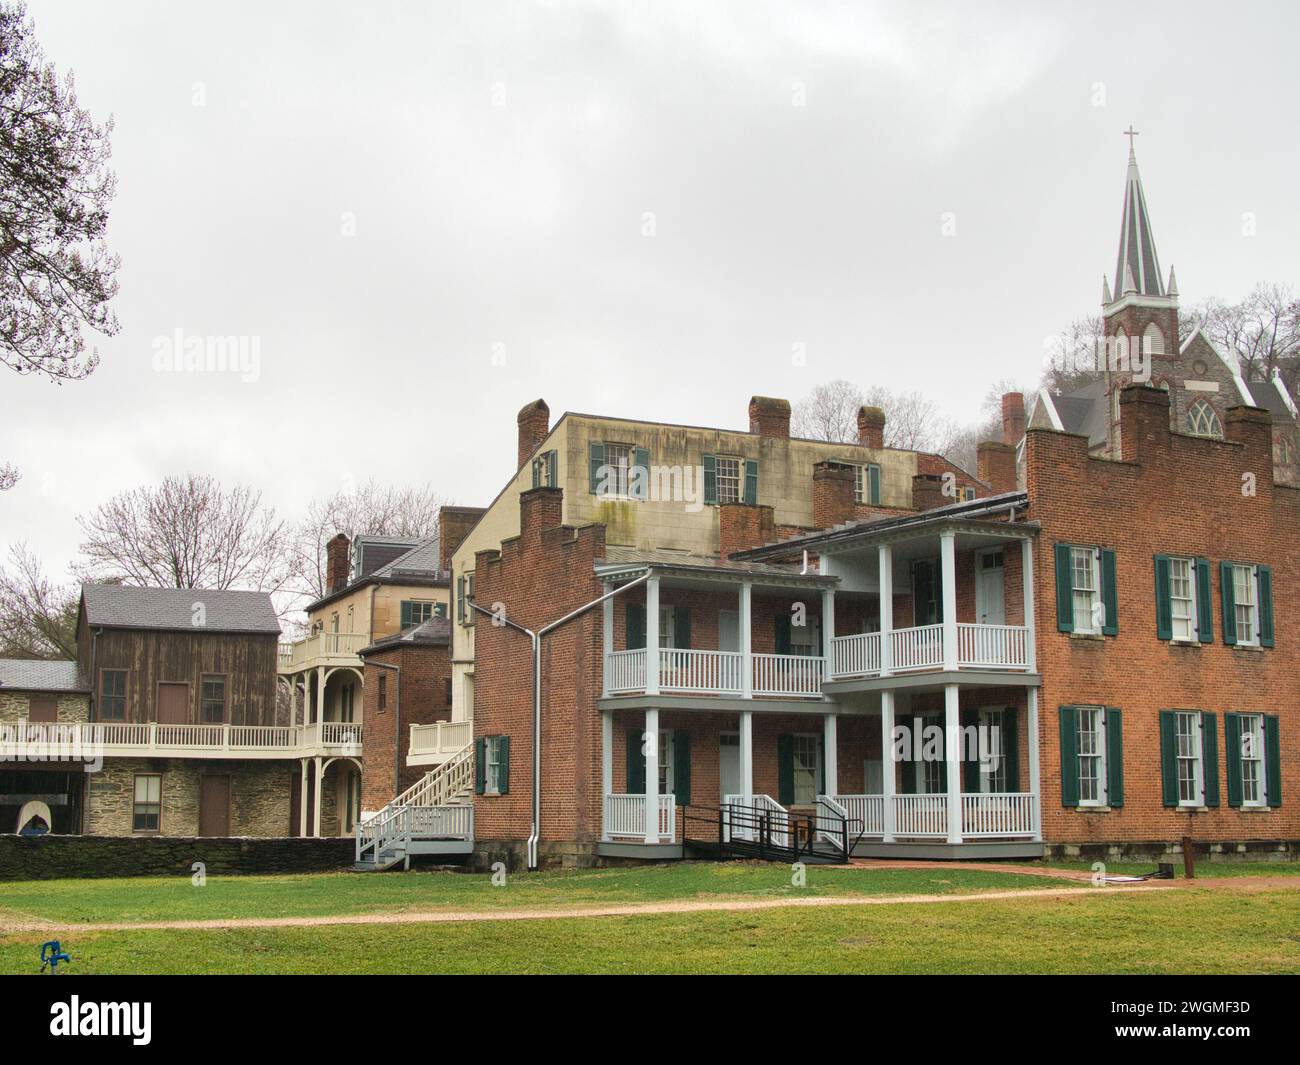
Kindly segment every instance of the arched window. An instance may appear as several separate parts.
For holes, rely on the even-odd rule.
[[[1281,465],[1288,466],[1294,464],[1295,460],[1295,452],[1293,446],[1289,437],[1283,434],[1280,438],[1279,459]]]
[[[1153,322],[1148,324],[1143,334],[1143,353],[1149,355],[1164,355],[1164,338],[1162,330]]]
[[[1187,418],[1188,430],[1191,434],[1199,436],[1221,438],[1223,434],[1220,421],[1210,405],[1204,399],[1197,399],[1188,410]]]

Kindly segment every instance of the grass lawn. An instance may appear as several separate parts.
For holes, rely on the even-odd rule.
[[[1202,859],[1195,863],[1195,879],[1234,877],[1267,876],[1271,875],[1300,877],[1300,861],[1254,861],[1212,862]],[[1092,873],[1092,861],[1039,861],[1030,863],[1008,863],[1008,870],[1020,867],[1047,869],[1058,869],[1076,872]],[[1152,872],[1157,867],[1155,862],[1105,862],[1106,875],[1140,875]],[[1175,879],[1184,879],[1182,859],[1173,859]]]
[[[763,898],[815,895],[940,894],[1012,888],[1035,889],[1071,886],[1067,881],[1008,872],[994,873],[948,866],[933,870],[806,867],[807,886],[794,888],[789,867],[772,864],[682,862],[663,866],[513,874],[498,888],[486,873],[434,872],[347,873],[265,877],[209,877],[204,888],[192,886],[189,877],[0,882],[0,923],[41,918],[62,923],[309,916],[416,911],[566,907],[685,899],[738,897]]]
[[[1250,894],[1190,888],[1123,893],[1084,888],[1068,897],[737,912],[429,925],[326,926],[302,928],[64,934],[63,945],[73,956],[71,973],[934,973],[1300,973],[1300,912],[1294,891],[1266,891]],[[0,938],[0,972],[34,972],[39,934]]]

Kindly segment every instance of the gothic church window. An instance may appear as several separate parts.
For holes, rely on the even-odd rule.
[[[1197,399],[1188,410],[1187,419],[1188,431],[1194,435],[1208,437],[1221,438],[1223,434],[1220,420],[1208,403],[1202,399]]]
[[[1153,322],[1148,324],[1143,334],[1143,353],[1149,355],[1164,355],[1164,339],[1163,334],[1157,325]]]

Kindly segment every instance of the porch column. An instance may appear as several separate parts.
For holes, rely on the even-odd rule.
[[[895,776],[896,766],[893,756],[893,746],[892,739],[894,726],[895,698],[893,691],[886,689],[881,692],[881,734],[882,768],[883,818],[883,842],[893,842],[895,830],[895,813],[893,804],[895,792]]]
[[[604,711],[601,716],[602,724],[602,788],[601,797],[602,839],[608,839],[607,830],[604,820],[605,816],[606,796],[612,795],[613,783],[613,711]]]
[[[301,837],[306,837],[308,830],[308,759],[304,758],[299,760],[301,767],[300,790],[299,833]]]
[[[949,671],[957,670],[957,597],[955,563],[955,533],[948,531],[940,534],[941,558],[941,582],[942,590],[944,670]]]
[[[659,842],[658,829],[658,786],[659,764],[658,737],[658,708],[648,708],[645,712],[643,746],[645,753],[645,780],[646,796],[645,819],[645,842],[651,844]]]
[[[659,636],[660,632],[659,613],[659,575],[653,573],[646,583],[646,665],[645,694],[656,695],[660,694],[659,681]]]
[[[741,671],[742,697],[748,699],[753,696],[752,634],[752,581],[745,580],[741,582],[739,609],[740,651],[742,656]]]
[[[1042,841],[1039,738],[1038,719],[1038,689],[1034,687],[1027,688],[1027,707],[1026,722],[1028,746],[1028,759],[1029,787],[1033,797],[1032,801],[1034,822],[1034,841]]]
[[[945,688],[945,749],[948,827],[947,840],[950,844],[962,842],[961,827],[961,739],[959,709],[959,685],[949,683]]]
[[[614,648],[614,599],[606,599],[603,605],[603,643],[602,666],[602,691],[605,696],[609,695],[608,683],[609,685],[610,656]],[[603,584],[603,593],[608,594],[612,589],[612,583],[606,580]]]
[[[321,835],[322,819],[324,767],[322,757],[316,755],[314,759],[315,767],[315,790],[314,801],[313,834],[318,839]]]
[[[317,707],[316,722],[318,723],[324,720],[325,693],[326,681],[326,669],[323,665],[316,668],[317,684],[316,703]]]
[[[838,764],[837,715],[832,713],[824,714],[824,758],[825,794],[834,797],[838,792]]]
[[[880,647],[880,676],[888,676],[892,670],[892,655],[890,635],[893,629],[892,602],[892,548],[887,544],[880,544],[878,551],[879,574],[878,579],[881,640]],[[892,713],[892,694],[891,696],[891,715]]]
[[[739,767],[740,789],[744,802],[748,803],[752,800],[753,792],[752,711],[742,711],[739,716]]]
[[[1036,641],[1033,572],[1033,540],[1026,538],[1022,543],[1022,564],[1023,608],[1024,623],[1026,630],[1026,657],[1027,669],[1031,672],[1036,672]]]
[[[822,647],[824,659],[823,672],[823,678],[829,678],[833,676],[834,654],[834,646],[833,641],[835,630],[835,602],[833,589],[824,589],[822,595],[822,616],[821,620],[822,634]]]

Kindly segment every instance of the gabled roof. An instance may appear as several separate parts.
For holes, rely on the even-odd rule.
[[[439,587],[449,585],[449,576],[447,572],[439,569],[439,541],[436,536],[415,542],[414,546],[370,572],[358,577],[340,589],[326,594],[304,607],[307,612],[315,610],[364,586],[378,584],[414,585]]]
[[[1276,379],[1269,381],[1252,381],[1248,386],[1257,406],[1270,411],[1274,422],[1290,423],[1297,420],[1294,406],[1281,383]]]
[[[281,629],[269,594],[262,592],[200,589],[148,588],[102,584],[84,584],[82,588],[82,598],[87,624],[94,627],[152,630],[266,633],[280,634]],[[202,624],[196,624],[196,618],[202,616]]]
[[[80,693],[89,691],[89,686],[76,661],[57,660],[53,661],[35,660],[0,659],[0,690],[42,692],[59,692]]]
[[[1122,223],[1113,293],[1115,299],[1121,299],[1125,293],[1135,292],[1140,295],[1165,296],[1153,234],[1134,151],[1130,148]]]

